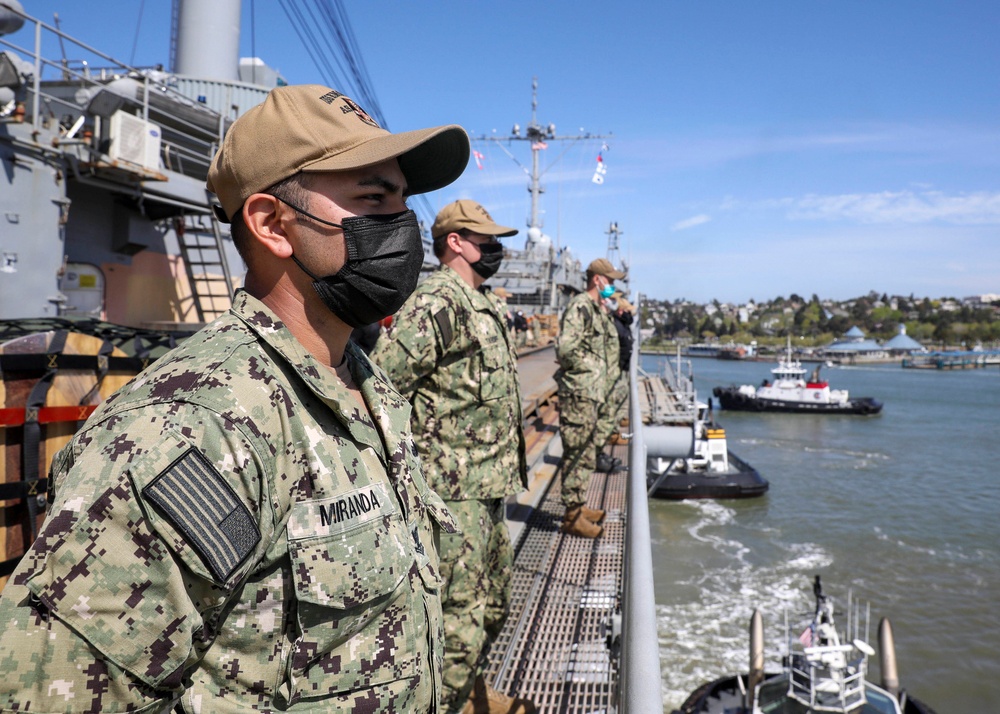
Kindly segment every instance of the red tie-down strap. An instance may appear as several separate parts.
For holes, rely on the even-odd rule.
[[[15,407],[11,408],[0,408],[0,427],[14,427],[23,425],[26,421],[42,424],[65,422],[85,421],[96,409],[98,405],[82,405],[80,406],[58,406],[34,408]]]

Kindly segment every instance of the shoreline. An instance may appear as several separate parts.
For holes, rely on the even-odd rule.
[[[894,356],[879,358],[832,359],[828,357],[806,356],[799,355],[795,358],[802,363],[822,363],[831,362],[835,365],[878,364],[901,364],[907,356]],[[744,362],[758,362],[771,363],[775,362],[781,352],[776,351],[737,359],[720,357],[716,355],[696,354],[690,354],[682,351],[680,357],[690,359],[709,359],[721,361]],[[645,347],[640,350],[640,355],[663,355],[669,357],[676,356],[676,350],[651,348]]]

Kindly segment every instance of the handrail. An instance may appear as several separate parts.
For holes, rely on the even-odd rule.
[[[46,90],[44,75],[53,71],[62,74],[62,84],[78,85],[79,90],[108,88],[108,80],[128,78],[140,84],[135,97],[121,95],[144,120],[150,120],[151,110],[163,113],[166,109],[155,106],[154,98],[166,98],[175,101],[178,107],[204,113],[204,123],[196,123],[178,112],[169,114],[170,123],[162,137],[161,158],[170,169],[183,173],[185,165],[205,171],[209,165],[225,120],[218,112],[200,105],[145,70],[120,61],[28,14],[11,10],[33,25],[32,48],[14,37],[0,36],[0,51],[7,51],[33,67],[31,81],[24,89],[30,94],[30,112],[25,120],[38,132],[48,121],[57,120],[64,113],[86,113],[86,106],[77,98],[69,98]],[[95,77],[91,66],[83,59],[58,62],[46,56],[44,45],[56,39],[78,49],[87,57],[95,57],[110,64]],[[182,136],[187,145],[172,140],[171,135]],[[25,40],[30,29],[24,28]]]
[[[637,313],[633,328],[635,343],[629,368],[630,384],[630,409],[629,474],[626,497],[627,509],[623,582],[622,652],[618,710],[624,714],[648,714],[663,712],[663,703],[660,684],[662,676],[659,657],[649,515],[646,481],[646,451],[642,436],[642,417],[638,395],[638,365],[640,348],[639,315],[642,300],[636,300]]]

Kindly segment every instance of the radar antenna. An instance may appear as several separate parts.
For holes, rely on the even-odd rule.
[[[538,77],[532,77],[532,109],[531,120],[522,133],[520,124],[515,123],[509,136],[504,137],[492,136],[479,136],[477,140],[495,142],[513,161],[519,165],[529,178],[529,191],[531,195],[531,210],[527,227],[541,229],[542,225],[539,216],[540,195],[545,191],[541,183],[541,177],[544,172],[540,168],[540,152],[548,148],[548,141],[566,141],[574,143],[584,140],[611,138],[611,134],[605,135],[586,132],[578,135],[557,135],[555,125],[551,123],[544,126],[537,121],[537,101]],[[512,141],[530,141],[532,156],[531,169],[522,166],[502,143]],[[552,164],[553,166],[569,148],[568,146]]]

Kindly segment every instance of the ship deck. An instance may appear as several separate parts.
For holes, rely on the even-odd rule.
[[[555,406],[554,355],[551,347],[520,357],[519,368],[529,427],[526,433],[530,474],[530,489],[508,502],[508,522],[516,549],[510,617],[490,652],[486,676],[496,690],[532,700],[541,712],[607,712],[616,709],[619,668],[616,637],[624,566],[627,466],[628,455],[626,446],[607,447],[625,464],[623,470],[614,474],[594,473],[588,488],[588,506],[607,510],[603,535],[595,541],[568,536],[561,532],[560,472],[558,466],[561,453]]]

